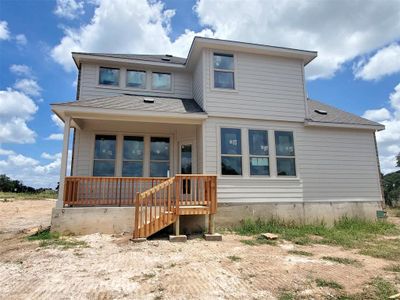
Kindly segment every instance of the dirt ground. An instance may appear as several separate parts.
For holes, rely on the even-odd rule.
[[[395,282],[395,273],[384,271],[384,267],[394,264],[388,261],[361,255],[335,247],[322,245],[300,246],[283,241],[279,242],[277,246],[265,245],[251,246],[241,243],[242,237],[232,234],[224,234],[222,242],[207,242],[197,236],[185,243],[172,243],[162,238],[139,243],[131,243],[128,236],[115,236],[96,234],[72,238],[87,242],[88,247],[76,247],[65,249],[58,247],[39,247],[39,241],[28,241],[29,229],[42,225],[49,225],[51,209],[56,202],[47,200],[19,201],[0,203],[0,299],[276,299],[284,289],[300,290],[305,299],[326,299],[333,291],[328,288],[315,287],[315,279],[320,278],[334,281],[343,285],[348,293],[360,292],[366,283],[376,276],[380,276],[391,282]],[[322,260],[321,256],[330,256],[358,259],[363,266],[344,265]],[[315,256],[309,257],[287,254],[290,249],[302,250],[312,252]]]

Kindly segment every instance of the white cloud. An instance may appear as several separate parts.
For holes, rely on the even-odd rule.
[[[363,60],[358,64],[354,67],[354,71],[355,77],[365,80],[376,80],[380,79],[385,76],[394,74],[400,72],[400,44],[393,44],[381,49],[374,55],[367,60]]]
[[[55,188],[59,179],[59,175],[61,163],[61,153],[50,154],[48,153],[42,153],[42,157],[51,161],[48,163],[42,163],[36,159],[12,152],[8,154],[6,158],[0,161],[0,174],[6,174],[11,178],[20,180],[24,182],[24,184],[38,188],[39,187],[48,187]],[[71,160],[71,151],[69,151],[68,156],[69,163]]]
[[[68,71],[74,70],[75,67],[70,55],[71,51],[115,52],[138,53],[171,53],[177,55],[185,56],[190,46],[190,44],[195,34],[202,35],[211,36],[212,32],[206,29],[198,33],[191,31],[187,31],[172,43],[168,35],[170,28],[170,20],[174,14],[174,10],[165,10],[163,4],[159,2],[140,0],[135,1],[123,0],[105,0],[100,2],[95,11],[94,15],[89,23],[79,28],[67,28],[64,35],[59,44],[54,47],[51,52],[53,59],[62,65]]]
[[[10,89],[0,91],[0,143],[32,143],[35,141],[36,133],[28,127],[27,123],[33,116],[36,112],[38,108],[31,98],[20,92]]]
[[[15,154],[15,152],[11,150],[8,150],[0,148],[0,155],[5,156],[3,155],[9,156],[7,155]]]
[[[26,65],[20,65],[14,64],[10,66],[10,71],[15,74],[19,76],[23,76],[32,77],[32,71],[30,67]]]
[[[33,96],[40,96],[42,89],[34,79],[18,79],[14,85],[14,88],[19,90],[23,92],[28,95]]]
[[[64,128],[64,124],[63,122],[57,115],[53,114],[52,114],[51,118],[54,123],[58,128],[62,129]]]
[[[57,4],[55,9],[54,12],[57,16],[72,20],[84,14],[84,5],[83,1],[67,0],[57,0]]]
[[[15,36],[15,38],[17,45],[24,46],[27,44],[27,39],[25,35],[23,34],[19,34]]]
[[[0,21],[0,40],[8,40],[10,37],[10,33],[8,29],[8,23],[5,21]]]
[[[51,134],[45,139],[47,140],[51,140],[62,141],[63,139],[63,134],[61,133],[53,133],[55,134]]]
[[[385,126],[385,130],[381,131],[376,134],[378,146],[381,169],[383,173],[387,173],[392,172],[396,170],[396,161],[395,157],[400,151],[400,82],[395,88],[394,92],[391,93],[389,97],[390,103],[390,107],[392,111],[385,120],[379,120]],[[383,109],[379,109],[375,111],[380,111]],[[384,116],[382,114],[380,117]]]
[[[384,108],[380,108],[382,109],[378,109],[368,110],[364,113],[362,117],[376,122],[380,122],[388,119],[391,118],[391,115],[388,109]]]

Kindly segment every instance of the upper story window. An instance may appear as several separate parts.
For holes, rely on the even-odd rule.
[[[117,68],[112,68],[100,67],[99,76],[99,84],[105,85],[109,85],[118,86],[119,84],[119,76],[120,70]]]
[[[126,79],[126,84],[129,88],[130,87],[141,89],[145,89],[146,87],[146,72],[144,71],[131,70],[127,70]]]
[[[169,73],[165,73],[153,72],[152,75],[152,89],[157,90],[171,90],[171,74]]]
[[[222,54],[214,53],[213,59],[214,73],[214,88],[231,89],[235,89],[234,76],[234,56],[231,54]]]
[[[293,136],[293,132],[287,131],[275,131],[276,156],[277,164],[277,172],[278,176],[296,176],[295,157],[294,141]]]
[[[269,164],[269,156],[268,135],[268,131],[264,130],[249,130],[248,134],[249,140],[249,145],[250,175],[270,175]]]
[[[116,145],[116,136],[108,135],[96,135],[95,140],[94,162],[93,165],[93,176],[114,176],[115,172]]]
[[[241,129],[233,128],[221,128],[221,175],[242,175],[242,160],[241,137]]]

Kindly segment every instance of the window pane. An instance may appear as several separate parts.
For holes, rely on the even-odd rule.
[[[234,89],[234,73],[232,72],[214,71],[214,86],[215,88],[219,88]]]
[[[95,160],[94,163],[93,172],[93,176],[114,176],[115,161],[113,160],[104,160],[106,161],[100,160]]]
[[[221,128],[221,154],[236,154],[240,155],[241,153],[241,130],[239,129],[225,128]]]
[[[145,88],[146,76],[146,72],[142,71],[129,71],[128,69],[127,74],[127,86],[131,87],[144,89]]]
[[[171,74],[167,73],[152,73],[152,89],[161,90],[170,90],[171,88]]]
[[[295,159],[293,158],[277,158],[277,172],[279,176],[296,176],[295,161]]]
[[[97,159],[115,159],[115,155],[116,137],[114,136],[100,135],[96,135],[95,142],[95,151],[94,158]]]
[[[268,156],[269,151],[268,142],[268,133],[267,131],[259,130],[249,130],[249,149],[250,155],[263,155]]]
[[[221,171],[222,175],[242,175],[242,158],[240,157],[232,157],[222,156],[221,159]]]
[[[295,155],[293,138],[293,133],[291,132],[279,131],[275,131],[276,154],[278,156],[293,156]]]
[[[181,174],[191,174],[192,172],[192,146],[190,145],[182,145],[181,148]]]
[[[115,69],[109,68],[100,67],[100,73],[99,80],[99,84],[108,85],[114,85],[118,86],[119,84],[119,69]]]
[[[126,160],[143,160],[144,146],[143,137],[135,137],[126,136],[124,137],[123,152],[123,159]]]
[[[143,171],[143,162],[131,161],[124,161],[123,163],[122,172],[122,176],[127,177],[142,177]]]
[[[151,147],[150,160],[169,160],[169,138],[162,138],[152,137],[151,140]]]
[[[270,175],[269,170],[269,160],[268,158],[260,157],[251,157],[250,160],[250,174],[253,175]]]
[[[225,54],[214,54],[214,68],[216,69],[233,70],[234,68],[234,64],[233,55]]]
[[[169,162],[154,162],[154,161],[150,163],[150,176],[153,177],[167,177],[168,175],[169,166]]]

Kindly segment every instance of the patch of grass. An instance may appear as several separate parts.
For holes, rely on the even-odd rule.
[[[385,266],[384,270],[392,272],[395,272],[400,273],[400,265],[391,265],[386,267]]]
[[[260,235],[260,236],[257,237],[253,239],[249,240],[240,240],[241,243],[251,246],[255,246],[265,244],[275,246],[277,245],[277,241],[275,240],[269,240],[264,237]]]
[[[338,257],[328,256],[323,256],[322,259],[325,260],[342,264],[349,265],[361,266],[362,264],[358,260],[354,259]]]
[[[26,238],[31,241],[40,241],[39,246],[42,247],[57,246],[62,248],[63,249],[67,249],[77,247],[88,247],[87,243],[83,241],[74,240],[70,239],[62,238],[58,232],[52,232],[47,227],[47,229],[40,231]]]
[[[240,259],[242,258],[234,255],[233,255],[232,256],[228,256],[227,258],[234,262],[242,260]]]
[[[278,297],[278,300],[294,300],[295,298],[294,294],[292,292],[284,291],[283,292],[282,291]]]
[[[394,284],[380,277],[376,277],[364,288],[362,292],[357,294],[351,295],[346,295],[339,299],[363,300],[367,299],[370,300],[376,300],[387,299],[391,296],[398,293],[398,291]]]
[[[142,275],[144,276],[143,277],[146,279],[150,279],[156,276],[156,274],[154,273],[146,273]]]
[[[4,192],[0,192],[0,199],[4,199],[8,200],[12,199],[21,200],[34,200],[53,199],[57,199],[57,192],[48,190],[49,191],[45,191],[37,193],[18,193]],[[6,202],[8,201],[3,201]]]
[[[396,261],[400,261],[400,239],[380,239],[382,240],[377,240],[366,243],[361,250],[360,254],[366,255],[378,258],[382,258],[388,260]]]
[[[312,256],[315,254],[306,251],[298,250],[289,250],[288,253],[291,254],[295,255],[308,256]]]
[[[318,287],[328,287],[334,289],[343,289],[343,286],[340,284],[334,281],[327,280],[319,278],[318,277],[315,281]]]

